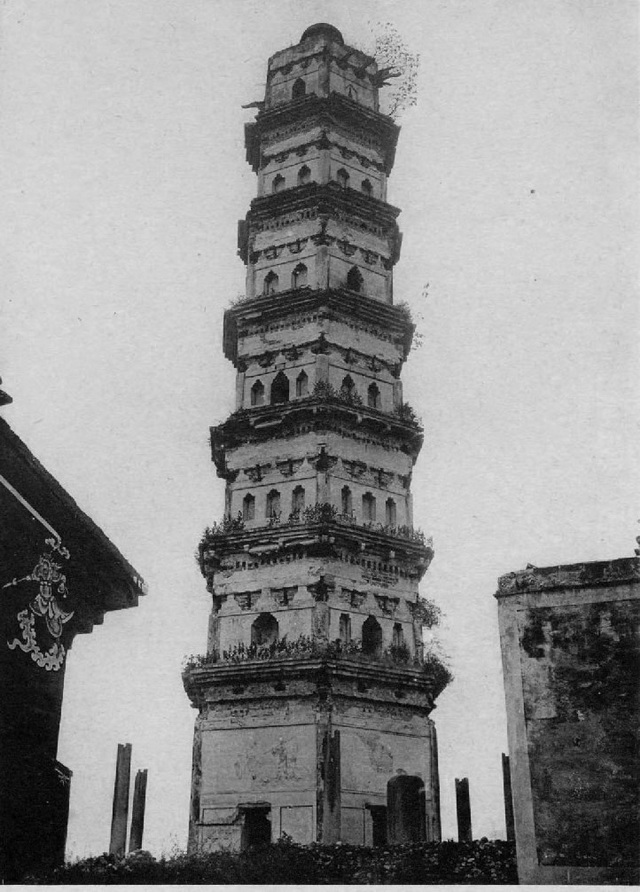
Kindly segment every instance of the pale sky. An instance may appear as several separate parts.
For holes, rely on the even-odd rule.
[[[507,746],[495,592],[497,576],[518,568],[632,555],[638,528],[637,414],[638,400],[637,5],[629,0],[340,0],[102,0],[4,0],[0,61],[0,154],[2,335],[0,373],[15,402],[2,414],[144,577],[151,591],[136,609],[107,615],[103,626],[77,639],[69,656],[59,758],[73,770],[68,850],[71,855],[98,854],[108,847],[117,743],[133,743],[133,768],[149,768],[144,847],[157,853],[186,845],[193,712],[181,685],[182,656],[205,650],[209,598],[193,557],[201,531],[222,515],[224,487],[209,459],[208,428],[233,410],[234,371],[221,353],[222,311],[244,287],[244,266],[236,256],[236,226],[256,191],[255,177],[244,160],[243,125],[255,113],[240,106],[262,97],[268,55],[293,43],[316,20],[335,24],[350,44],[370,50],[376,21],[392,22],[422,59],[418,106],[403,114],[397,161],[389,185],[389,201],[402,209],[403,252],[395,273],[395,299],[410,302],[424,338],[404,369],[405,396],[425,422],[426,438],[413,480],[416,523],[434,538],[436,555],[421,590],[447,614],[440,635],[456,678],[433,712],[439,736],[444,837],[455,837],[454,777],[469,776],[474,836],[504,836],[500,754]]]

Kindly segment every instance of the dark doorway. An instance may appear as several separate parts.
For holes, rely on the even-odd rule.
[[[243,850],[271,844],[271,821],[270,816],[271,810],[269,806],[263,807],[248,807],[243,810],[243,822],[241,842],[241,849]]]
[[[387,843],[387,808],[384,806],[376,806],[368,805],[371,816],[372,824],[372,844],[374,847],[385,846]]]
[[[363,653],[372,656],[380,656],[382,648],[382,630],[377,620],[370,615],[363,625],[362,630],[362,649]]]
[[[289,399],[289,379],[283,372],[279,372],[273,380],[271,387],[271,404],[279,404],[287,402]]]

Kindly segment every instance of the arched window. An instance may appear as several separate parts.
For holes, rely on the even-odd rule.
[[[297,486],[292,493],[292,513],[298,513],[303,511],[305,507],[305,489],[301,486]]]
[[[292,288],[301,288],[307,285],[307,277],[308,271],[306,265],[299,263],[294,269],[292,275]]]
[[[251,406],[259,406],[264,404],[265,390],[264,386],[260,380],[257,380],[251,388],[250,397]]]
[[[265,276],[264,283],[263,293],[266,295],[271,295],[277,292],[279,284],[279,277],[275,272],[271,271]]]
[[[310,169],[307,165],[303,165],[298,172],[298,185],[304,185],[310,182],[311,177],[311,173]]]
[[[251,643],[258,645],[269,645],[278,641],[278,623],[272,614],[267,613],[263,613],[254,621],[251,627]]]
[[[244,521],[250,521],[255,519],[255,497],[249,493],[244,496],[242,507],[242,516]]]
[[[272,192],[275,193],[281,192],[285,187],[285,178],[281,174],[277,174],[274,178],[272,182]]]
[[[373,191],[372,185],[369,179],[364,179],[361,184],[361,190],[365,195],[371,196]]]
[[[404,633],[402,627],[401,623],[395,623],[393,627],[392,644],[395,647],[401,647],[405,645]]]
[[[385,504],[385,524],[388,526],[396,526],[397,520],[397,516],[396,503],[392,498],[388,498]]]
[[[348,399],[352,397],[356,391],[355,385],[350,375],[346,375],[341,384],[340,391],[342,398]]]
[[[380,409],[380,391],[376,384],[372,383],[368,388],[367,401],[368,406],[375,409]]]
[[[348,188],[349,182],[349,174],[344,168],[340,168],[336,174],[336,179],[340,187],[344,189]]]
[[[347,614],[341,614],[339,622],[339,637],[342,642],[346,644],[351,641],[351,617]]]
[[[289,380],[285,373],[280,371],[273,380],[271,387],[271,404],[278,404],[287,402],[289,399]]]
[[[360,292],[364,281],[361,273],[357,266],[353,266],[348,272],[346,282],[347,288],[353,291]]]
[[[293,84],[292,93],[292,99],[295,100],[304,97],[306,94],[306,83],[302,78],[298,78]]]
[[[369,491],[363,495],[362,500],[363,519],[365,523],[370,523],[375,521],[376,517],[376,499]]]
[[[358,96],[357,90],[351,85],[349,85],[347,89],[347,94],[351,99],[356,100],[357,100]]]
[[[352,511],[352,492],[348,486],[344,486],[341,491],[341,502],[342,514],[347,515],[351,515]]]
[[[382,630],[378,622],[373,616],[369,616],[362,626],[362,649],[363,653],[372,656],[380,656],[382,648]]]
[[[266,505],[266,517],[275,520],[279,519],[281,513],[280,506],[280,493],[276,490],[272,490],[267,494]]]
[[[305,371],[301,371],[296,380],[296,397],[305,397],[308,393],[308,377]]]

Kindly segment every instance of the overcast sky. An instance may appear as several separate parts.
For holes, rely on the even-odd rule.
[[[419,104],[405,113],[388,200],[402,209],[403,253],[395,272],[395,299],[410,302],[424,339],[404,369],[405,396],[423,418],[427,435],[413,481],[416,523],[434,537],[436,556],[421,588],[447,615],[440,634],[456,677],[433,713],[439,734],[444,836],[455,836],[454,777],[469,776],[474,835],[504,836],[500,754],[507,749],[495,593],[497,576],[532,563],[538,566],[631,555],[638,529],[637,415],[638,399],[637,21],[633,0],[368,0],[242,0],[4,0],[0,82],[2,348],[0,374],[15,403],[3,412],[9,423],[147,580],[150,592],[137,609],[112,614],[89,636],[78,636],[69,656],[59,758],[73,770],[68,849],[71,854],[99,853],[108,847],[117,743],[133,743],[133,768],[149,767],[145,847],[157,852],[186,844],[193,712],[181,687],[182,656],[205,650],[209,598],[193,557],[201,531],[223,512],[224,488],[209,459],[208,428],[233,410],[234,371],[221,352],[222,310],[244,287],[244,267],[236,255],[236,223],[255,194],[256,178],[244,161],[243,126],[253,115],[240,106],[263,97],[267,56],[298,41],[307,25],[326,20],[341,29],[347,43],[370,50],[379,22],[391,21],[421,57]]]

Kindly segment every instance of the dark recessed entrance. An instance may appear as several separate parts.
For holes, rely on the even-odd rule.
[[[243,814],[243,818],[241,842],[241,849],[244,850],[270,844],[271,842],[271,810],[270,806],[261,804],[254,806],[241,806],[240,808]]]

